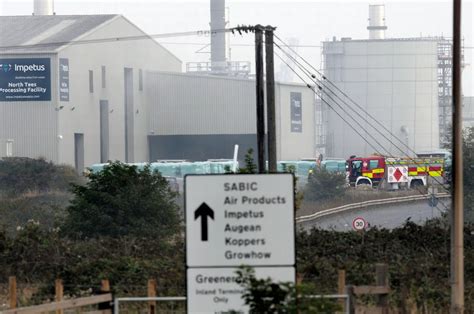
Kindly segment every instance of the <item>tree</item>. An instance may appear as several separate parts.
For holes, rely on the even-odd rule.
[[[158,240],[177,233],[179,225],[178,208],[175,202],[176,193],[171,191],[165,178],[158,172],[151,172],[148,166],[141,170],[136,167],[118,162],[114,162],[107,166],[100,172],[90,174],[88,183],[84,185],[73,185],[72,189],[74,196],[67,210],[67,215],[62,227],[63,232],[71,237],[86,238],[94,238],[102,236],[120,237],[129,235],[139,237],[151,237]]]
[[[308,178],[308,182],[305,189],[304,196],[305,200],[316,201],[326,200],[344,195],[347,186],[346,181],[345,175],[340,173],[334,173],[330,172],[323,168],[315,168]]]

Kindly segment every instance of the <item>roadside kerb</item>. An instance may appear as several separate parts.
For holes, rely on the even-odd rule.
[[[395,198],[382,199],[376,200],[371,200],[363,202],[349,204],[334,208],[323,210],[310,215],[301,216],[296,218],[296,223],[300,223],[312,221],[327,216],[357,209],[367,207],[380,205],[401,203],[404,202],[424,200],[424,199],[428,200],[431,194],[427,194],[423,195],[418,195]],[[435,195],[438,198],[448,198],[452,196],[447,193],[440,193]]]

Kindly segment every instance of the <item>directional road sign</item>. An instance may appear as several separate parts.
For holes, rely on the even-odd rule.
[[[233,310],[242,313],[248,313],[249,309],[244,303],[241,297],[243,293],[243,289],[236,281],[237,277],[236,272],[237,268],[188,268],[187,273],[187,301],[189,313],[229,313]],[[255,276],[260,279],[271,278],[275,281],[280,282],[294,282],[295,275],[295,271],[294,267],[255,267]]]
[[[245,309],[242,298],[242,288],[235,281],[236,276],[235,271],[242,265],[255,267],[257,276],[269,277],[276,281],[294,282],[295,276],[294,179],[292,174],[241,175],[190,175],[185,178],[186,261],[187,279],[188,312],[207,312],[211,313]]]
[[[291,174],[268,174],[266,175],[213,175],[187,176],[185,187],[186,221],[186,243],[187,267],[197,267],[254,265],[275,266],[295,264],[293,178]]]

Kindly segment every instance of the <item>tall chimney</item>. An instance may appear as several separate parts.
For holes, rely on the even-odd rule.
[[[369,39],[385,39],[385,30],[388,28],[385,24],[385,6],[381,4],[382,5],[369,5],[369,25],[367,28],[369,31]]]
[[[33,15],[54,15],[54,0],[34,0],[34,10]]]
[[[225,66],[224,64],[226,60],[225,51],[226,42],[225,41],[225,34],[224,30],[226,25],[225,20],[225,0],[210,0],[211,30],[211,65],[212,71],[220,72],[224,70]]]

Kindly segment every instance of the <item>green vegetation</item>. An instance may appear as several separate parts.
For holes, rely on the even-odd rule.
[[[313,286],[307,284],[299,285],[295,285],[289,282],[274,282],[270,279],[256,279],[254,268],[246,267],[241,267],[237,272],[238,278],[237,280],[244,289],[243,299],[245,300],[245,304],[249,306],[250,313],[334,313],[342,309],[334,300],[311,298],[309,297],[314,294],[315,290]]]
[[[316,168],[308,177],[308,182],[304,191],[304,196],[305,200],[310,201],[323,201],[331,199],[339,198],[343,197],[346,191],[347,187],[345,175],[340,173],[334,172],[330,172],[323,168]]]
[[[65,209],[68,205],[72,195],[69,191],[71,182],[77,184],[84,182],[83,178],[79,177],[71,167],[62,165],[55,165],[42,159],[36,159],[13,157],[0,159],[0,224],[7,233],[12,234],[16,233],[16,228],[25,224],[30,220],[39,221],[41,228],[49,229],[55,226],[55,221],[64,215]]]
[[[12,197],[16,197],[27,192],[34,193],[43,193],[57,191],[68,191],[70,183],[79,183],[80,179],[76,174],[74,169],[68,166],[56,165],[43,159],[36,159],[16,157],[6,157],[0,160],[0,193]]]
[[[175,204],[174,193],[170,191],[164,179],[158,174],[117,163],[110,166],[104,174],[92,175],[82,186],[79,179],[70,173],[71,168],[51,165],[43,161],[29,160],[37,166],[42,165],[51,171],[38,171],[42,179],[33,178],[13,179],[14,173],[1,160],[1,180],[16,181],[22,194],[14,192],[6,183],[0,187],[0,282],[8,282],[8,276],[16,275],[19,283],[33,283],[41,288],[34,291],[34,298],[22,301],[22,305],[33,302],[40,303],[51,297],[55,278],[62,278],[65,284],[65,293],[71,295],[92,293],[88,288],[98,289],[101,278],[108,278],[116,295],[146,295],[146,279],[157,278],[160,295],[183,295],[185,291],[184,244]],[[371,229],[363,233],[316,230],[297,233],[297,272],[303,279],[303,287],[251,279],[251,274],[242,274],[247,291],[246,302],[258,304],[265,300],[268,286],[275,298],[263,304],[272,308],[279,305],[292,309],[291,300],[295,293],[323,294],[336,292],[338,269],[346,268],[348,284],[359,285],[374,284],[374,263],[384,262],[390,266],[391,306],[400,309],[410,309],[410,303],[427,312],[446,312],[449,304],[449,231],[445,221],[437,220],[420,227],[408,221],[403,227],[392,230]],[[474,312],[474,264],[469,261],[474,261],[474,226],[467,223],[465,231],[465,246],[466,312]],[[317,185],[327,190],[315,198],[323,199],[332,194],[328,190],[341,191],[339,185],[324,184],[328,174],[316,172],[306,191],[315,191]],[[472,212],[473,182],[466,176],[466,201],[466,208]],[[465,159],[473,161],[473,137],[471,133]],[[334,303],[318,304],[309,302],[302,312],[311,313],[311,306],[325,306],[329,309]],[[70,195],[68,191],[70,182],[74,184]],[[371,299],[360,299],[359,302],[370,303]],[[138,216],[148,215],[146,220]],[[9,158],[8,162],[19,162]]]
[[[151,172],[147,165],[142,171],[133,166],[127,165],[119,162],[115,162],[105,167],[103,171],[89,174],[89,180],[86,185],[80,185],[74,184],[72,190],[74,197],[71,201],[71,205],[67,209],[67,215],[61,230],[70,237],[87,238],[97,238],[103,236],[118,237],[125,236],[148,237],[158,241],[165,239],[170,235],[176,234],[179,226],[178,207],[175,202],[176,194],[171,191],[165,178],[158,172]]]

